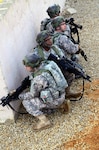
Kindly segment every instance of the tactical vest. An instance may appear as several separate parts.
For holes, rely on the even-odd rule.
[[[43,50],[40,46],[37,46],[37,48],[39,56],[41,56],[42,60],[45,60]],[[59,57],[60,55],[58,49],[54,46],[56,45],[52,45],[52,47],[51,47],[55,52]]]

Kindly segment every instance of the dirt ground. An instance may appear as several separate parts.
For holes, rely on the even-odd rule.
[[[90,83],[86,83],[85,86],[85,92],[84,97],[88,100],[93,102],[93,104],[91,107],[92,110],[95,111],[95,116],[90,116],[90,125],[87,126],[82,132],[78,132],[74,137],[73,140],[67,141],[69,142],[64,142],[60,147],[61,150],[89,150],[87,149],[94,150],[99,150],[99,49],[98,51],[99,43],[99,1],[97,0],[70,0],[69,2],[68,0],[68,4],[72,4],[70,6],[76,9],[78,13],[71,16],[75,18],[75,23],[76,21],[83,25],[83,29],[80,33],[81,44],[80,44],[83,49],[87,54],[88,58],[88,62],[85,63],[83,62],[87,71],[91,75],[92,79],[92,82]],[[64,11],[64,15],[66,16],[65,9]],[[97,107],[97,110],[94,109]],[[67,3],[67,1],[66,0],[66,5]]]
[[[99,110],[99,106],[98,105],[97,110],[96,113],[95,113],[98,119],[98,120],[94,118],[96,117],[94,116],[90,116],[90,125],[85,128],[86,129],[81,132],[79,132],[75,135],[74,139],[64,143],[60,148],[62,150],[89,150],[87,149],[94,150],[99,150]],[[87,83],[86,85],[85,83],[85,92],[84,97],[88,98],[88,100],[90,100],[94,103],[91,107],[92,110],[95,111],[94,106],[95,108],[95,104],[97,101],[97,106],[99,103],[99,79],[95,79],[97,80],[93,80],[91,84]],[[87,146],[84,146],[85,145]]]

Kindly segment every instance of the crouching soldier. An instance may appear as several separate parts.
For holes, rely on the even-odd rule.
[[[65,99],[65,90],[68,86],[68,85],[61,71],[57,65],[57,64],[52,61],[41,61],[40,57],[33,53],[29,53],[31,54],[26,55],[23,61],[23,62],[25,66],[26,70],[30,72],[30,78],[31,82],[30,91],[25,93],[21,93],[19,96],[19,99],[22,99],[23,106],[24,106],[27,112],[37,118],[39,121],[35,127],[33,128],[36,130],[43,129],[47,128],[51,126],[51,122],[50,121],[43,112],[42,110],[48,108],[54,109],[57,108],[61,108],[62,104],[66,105],[67,108],[69,108],[69,106]]]

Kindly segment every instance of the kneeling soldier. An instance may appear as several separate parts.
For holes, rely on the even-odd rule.
[[[42,110],[43,109],[49,108],[53,109],[58,108],[63,108],[61,107],[64,103],[65,101],[66,108],[70,108],[69,107],[66,102],[65,97],[65,90],[68,86],[68,85],[60,69],[57,65],[57,64],[52,61],[46,61],[48,60],[42,61],[40,58],[40,57],[33,53],[27,54],[23,61],[27,71],[31,72],[30,78],[31,82],[30,91],[25,93],[21,93],[19,96],[19,99],[22,99],[23,106],[25,107],[27,112],[40,120],[34,128],[35,130],[44,129],[51,126],[51,122],[50,121],[45,115]]]

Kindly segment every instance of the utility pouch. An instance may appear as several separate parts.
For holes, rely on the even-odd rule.
[[[42,91],[41,90],[40,97],[43,101],[45,103],[49,102],[49,103],[53,101],[53,98],[51,92],[47,89],[46,89]]]

